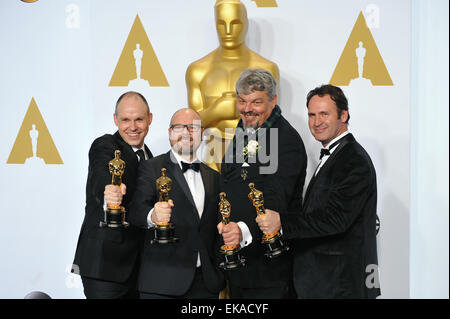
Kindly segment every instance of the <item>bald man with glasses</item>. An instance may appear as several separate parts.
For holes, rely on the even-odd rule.
[[[144,163],[139,169],[135,195],[131,204],[130,222],[136,226],[148,229],[158,223],[171,222],[175,227],[175,236],[179,242],[163,244],[151,244],[155,232],[147,229],[138,282],[141,299],[173,299],[182,298],[197,299],[218,298],[220,290],[224,288],[224,279],[217,267],[216,252],[219,245],[219,237],[216,227],[219,218],[218,213],[219,174],[198,160],[196,154],[201,143],[203,131],[199,114],[188,107],[177,111],[172,117],[168,131],[171,148],[170,151]],[[161,175],[161,168],[166,168],[166,174],[172,181],[168,202],[159,202],[159,194],[155,182]]]

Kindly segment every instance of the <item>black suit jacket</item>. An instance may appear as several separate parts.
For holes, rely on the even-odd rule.
[[[255,220],[257,216],[256,211],[248,197],[251,189],[247,186],[251,182],[255,183],[255,188],[263,192],[265,203],[265,208],[281,211],[288,208],[292,210],[300,210],[302,201],[302,193],[306,173],[307,157],[302,139],[298,133],[281,114],[271,128],[266,130],[264,134],[258,137],[259,142],[262,146],[262,138],[266,140],[266,146],[260,149],[256,158],[256,163],[249,163],[250,167],[244,167],[234,159],[233,163],[227,163],[227,159],[232,151],[236,154],[242,152],[242,148],[233,142],[228,149],[221,166],[221,190],[227,193],[227,198],[231,205],[230,219],[234,222],[243,221],[248,226],[252,236],[252,243],[241,250],[241,254],[248,260],[245,267],[226,272],[231,284],[244,288],[275,287],[283,286],[292,279],[292,255],[289,251],[283,255],[270,260],[264,256],[265,249],[261,242],[262,234]],[[268,166],[274,162],[262,163],[260,159],[261,153],[273,155],[277,150],[278,165],[275,172],[270,174],[261,174],[260,168]],[[241,176],[243,168],[248,172],[245,181]],[[276,129],[279,138],[274,139]],[[238,124],[238,128],[242,127],[241,120]],[[271,142],[271,138],[274,140],[275,146]]]
[[[283,233],[286,238],[297,238],[294,248],[294,283],[299,298],[374,298],[380,294],[380,289],[366,287],[366,278],[371,287],[375,281],[368,276],[377,275],[369,265],[377,265],[376,230],[376,209],[377,197],[376,174],[370,158],[361,145],[357,143],[352,134],[348,134],[342,138],[341,142],[308,186],[301,214],[281,214]]]
[[[145,240],[139,277],[139,292],[178,296],[185,294],[189,289],[194,277],[197,261],[197,255],[199,251],[203,277],[208,290],[218,293],[224,286],[223,276],[217,269],[216,252],[218,245],[219,236],[217,231],[219,190],[219,174],[205,165],[200,163],[200,169],[205,191],[204,211],[200,217],[182,170],[170,151],[142,164],[139,169],[136,190],[131,206],[133,214],[129,217],[133,224],[146,229],[148,228],[147,218],[150,211],[159,199],[159,195],[156,185],[156,179],[161,176],[161,168],[166,168],[168,177],[172,179],[172,188],[168,196],[175,203],[172,209],[171,222],[175,228],[175,236],[180,240],[176,243],[162,244],[149,244],[154,237],[154,230],[147,230]]]
[[[115,150],[120,150],[122,159],[126,165],[122,181],[127,187],[122,203],[126,210],[126,220],[130,219],[129,205],[135,189],[135,184],[139,162],[137,156],[130,145],[123,140],[118,132],[113,135],[107,134],[98,138],[92,143],[89,153],[89,165],[86,189],[86,198],[85,217],[82,225],[75,256],[74,265],[78,266],[81,276],[122,283],[126,281],[139,264],[138,259],[143,240],[144,233],[141,229],[133,227],[123,230],[99,227],[99,223],[104,220],[104,190],[106,185],[111,184],[112,180],[108,164],[114,157]],[[145,146],[146,151],[150,158],[152,157],[150,150]],[[78,272],[75,267],[72,272]]]

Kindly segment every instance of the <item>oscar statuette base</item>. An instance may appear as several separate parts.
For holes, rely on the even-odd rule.
[[[174,237],[175,230],[174,226],[170,223],[162,225],[157,225],[153,228],[155,237],[150,242],[150,244],[161,244],[174,243],[178,242],[178,238]]]
[[[266,251],[264,255],[268,258],[270,259],[275,258],[281,255],[285,252],[289,250],[289,247],[284,244],[279,233],[277,233],[274,235],[263,236],[262,242],[261,243],[266,246]]]
[[[104,227],[120,229],[124,229],[129,227],[129,222],[128,224],[125,220],[125,211],[124,207],[120,206],[118,207],[108,207],[105,212],[105,221],[100,221],[100,227]]]
[[[219,268],[226,270],[236,269],[237,268],[244,267],[246,262],[245,258],[243,258],[240,254],[240,250],[239,246],[231,247],[233,246],[222,245],[220,251],[223,257],[224,261],[219,264]]]

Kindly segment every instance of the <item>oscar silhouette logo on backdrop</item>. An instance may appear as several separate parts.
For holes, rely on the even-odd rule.
[[[278,7],[276,0],[252,0],[252,1],[256,2],[257,7]]]
[[[33,97],[29,106],[21,126],[6,164],[26,164],[30,163],[55,164],[64,164],[55,145],[47,127],[34,99]]]
[[[390,86],[394,85],[373,37],[362,12],[361,11],[351,33],[329,83],[338,86],[345,86],[357,84],[380,86]]]
[[[169,86],[168,82],[156,55],[141,21],[137,14],[113,74],[110,81],[109,86],[129,86],[141,88],[149,86]]]

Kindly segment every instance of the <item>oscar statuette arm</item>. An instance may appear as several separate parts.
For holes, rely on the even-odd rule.
[[[185,78],[187,90],[188,100],[188,106],[194,110],[198,112],[202,111],[205,105],[205,101],[203,99],[202,93],[200,89],[200,83],[202,76],[199,71],[197,71],[195,67],[191,64],[188,68],[186,72]]]

